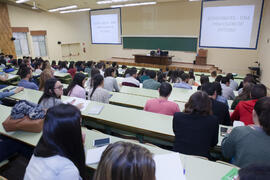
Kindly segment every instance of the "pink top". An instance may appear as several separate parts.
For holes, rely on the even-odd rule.
[[[151,99],[147,101],[145,106],[144,109],[146,111],[157,113],[168,115],[169,115],[173,116],[175,112],[180,112],[180,110],[178,104],[175,103],[164,99],[155,98],[157,99]]]
[[[85,89],[78,85],[75,85],[71,91],[71,92],[68,93],[68,96],[82,98],[82,99],[86,99],[86,93]]]

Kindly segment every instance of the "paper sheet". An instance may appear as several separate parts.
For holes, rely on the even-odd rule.
[[[79,110],[84,111],[85,110],[89,103],[89,101],[87,101],[84,99],[79,98],[75,97],[71,97],[64,101],[65,104],[71,104],[75,106],[76,106],[81,103],[83,104],[83,107]]]
[[[103,146],[101,147],[100,147],[92,149],[87,150],[86,163],[87,164],[95,164],[99,162],[103,152],[107,147],[108,146]]]

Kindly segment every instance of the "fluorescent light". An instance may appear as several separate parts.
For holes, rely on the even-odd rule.
[[[111,6],[111,8],[124,7],[138,6],[149,5],[153,5],[157,3],[155,2],[144,2],[142,3],[135,3],[129,4],[119,5],[115,5]]]
[[[65,10],[70,9],[77,8],[77,5],[71,5],[73,6],[59,7],[61,8],[51,9],[47,11],[52,12],[53,12]]]
[[[98,1],[95,3],[100,4],[109,4],[113,2],[110,0],[106,0],[104,1]]]
[[[29,1],[31,0],[17,0],[16,3],[24,3]]]
[[[72,10],[64,11],[60,11],[60,13],[69,13],[80,12],[92,10],[90,8],[86,8],[84,9],[80,9]]]
[[[131,0],[101,0],[103,1],[98,1],[95,3],[100,4],[108,4],[113,3],[126,2]]]

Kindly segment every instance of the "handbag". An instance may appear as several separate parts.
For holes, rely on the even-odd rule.
[[[27,116],[22,117],[24,118],[16,119],[12,119],[10,115],[2,124],[6,132],[15,131],[19,131],[17,130],[23,131],[36,133],[40,133],[42,131],[43,127],[44,119],[40,119],[32,120]]]

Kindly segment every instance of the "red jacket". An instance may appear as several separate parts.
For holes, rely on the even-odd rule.
[[[234,111],[231,115],[231,119],[232,121],[237,120],[239,120],[245,123],[245,125],[247,125],[254,124],[253,119],[252,112],[257,101],[257,99],[253,100],[245,101],[240,101],[236,107]]]
[[[72,76],[72,80],[73,79],[76,73],[76,68],[72,68],[68,70],[68,73]]]

